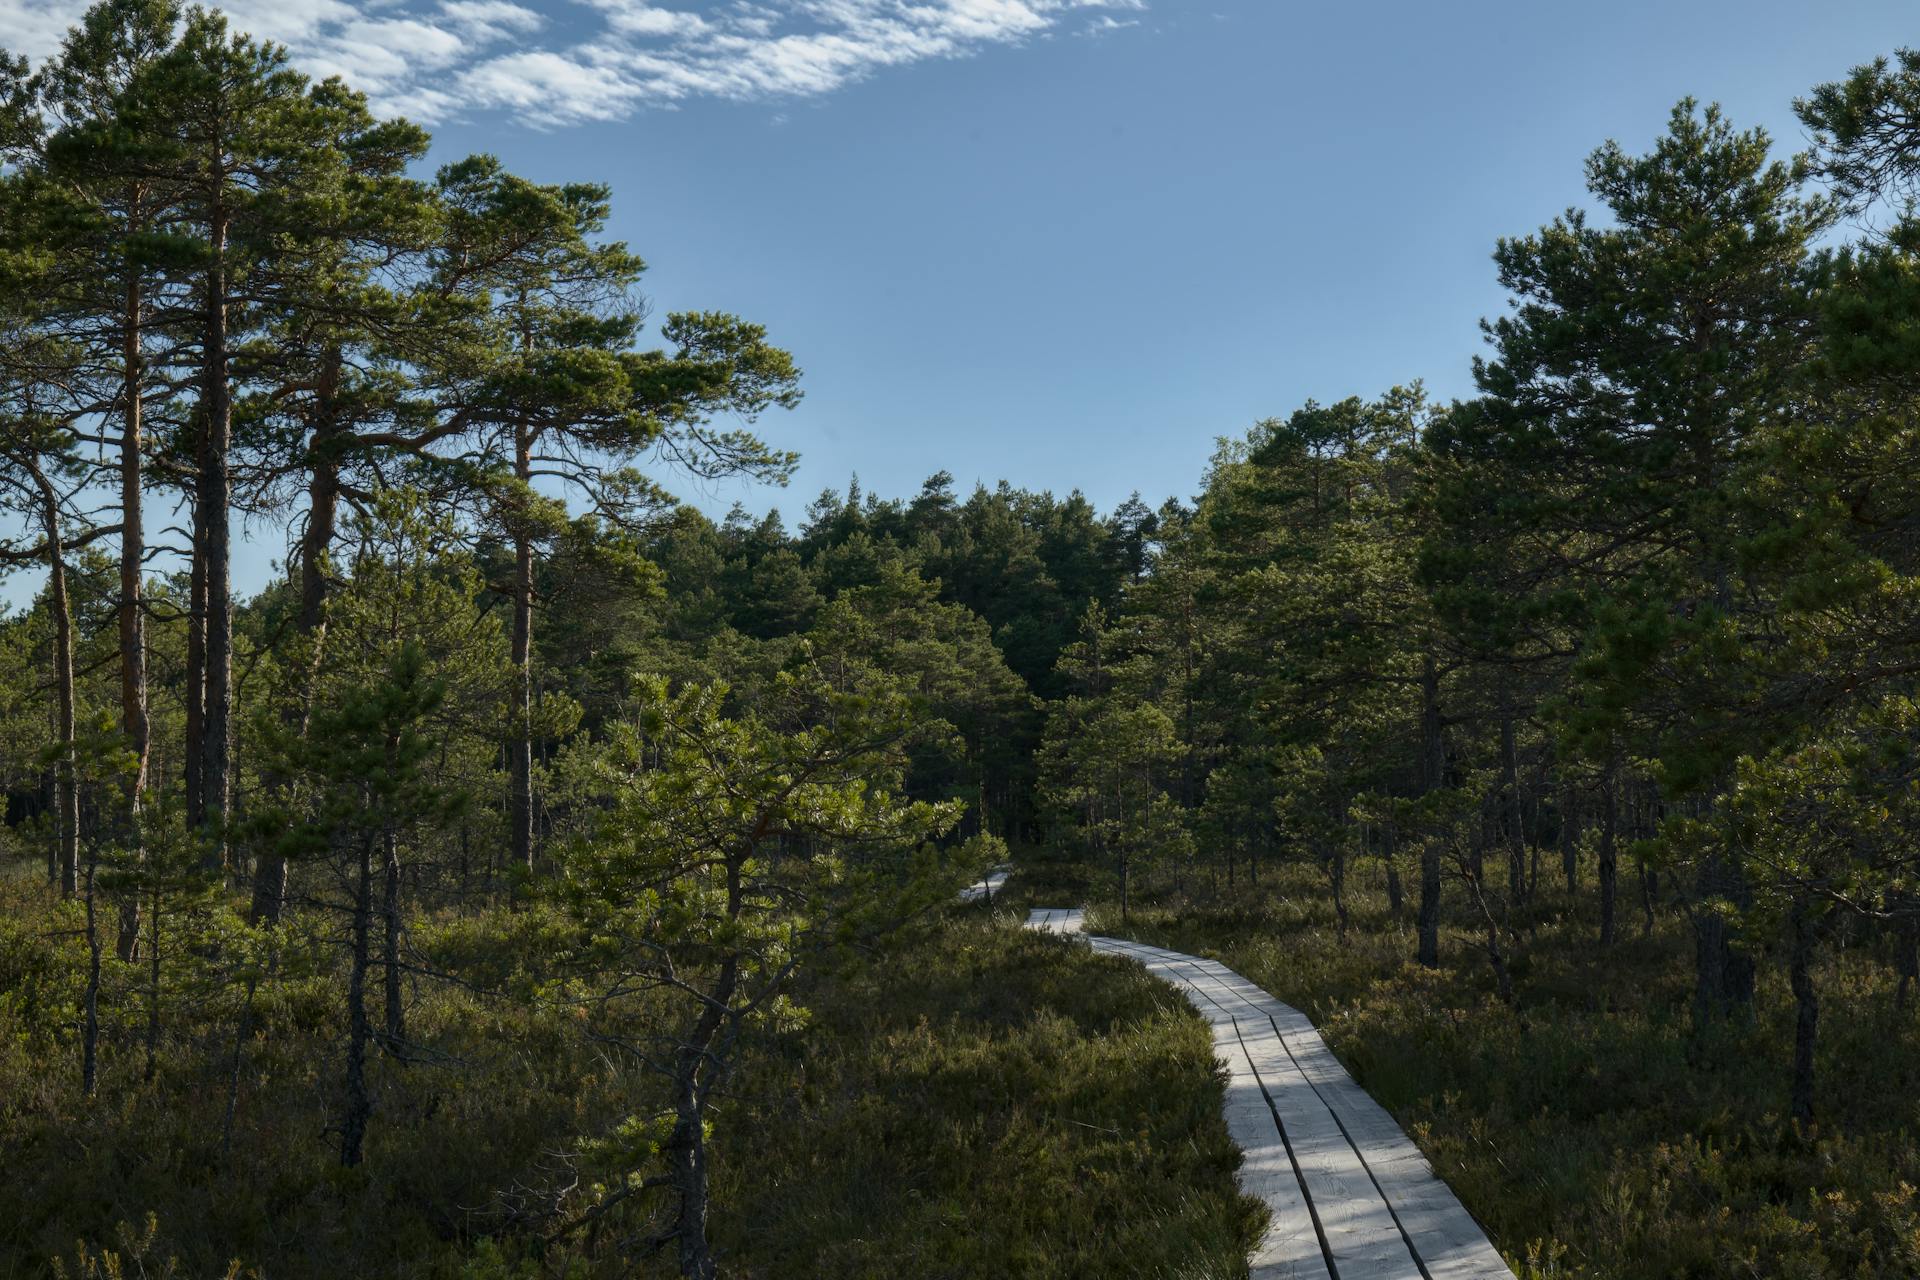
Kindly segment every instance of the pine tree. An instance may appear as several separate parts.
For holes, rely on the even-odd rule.
[[[1611,793],[1624,754],[1655,759],[1667,799],[1710,794],[1724,784],[1741,739],[1753,665],[1732,656],[1742,645],[1741,611],[1760,605],[1741,583],[1730,483],[1763,423],[1787,409],[1814,333],[1805,269],[1809,246],[1835,216],[1830,203],[1801,195],[1805,161],[1774,162],[1763,132],[1736,132],[1715,107],[1701,110],[1689,99],[1674,109],[1667,132],[1646,156],[1633,157],[1611,143],[1588,160],[1588,186],[1612,214],[1612,225],[1594,226],[1576,209],[1533,236],[1502,241],[1494,257],[1516,308],[1487,327],[1495,354],[1475,364],[1483,398],[1446,447],[1477,459],[1520,487],[1477,515],[1495,526],[1483,537],[1502,544],[1520,537],[1553,550],[1552,577],[1537,590],[1556,599],[1545,615],[1581,623],[1579,655],[1562,724],[1587,755],[1603,762]],[[1706,1021],[1745,1004],[1752,993],[1752,964],[1736,947],[1722,902],[1738,907],[1747,893],[1738,862],[1714,856],[1699,862],[1693,895],[1698,959],[1697,1012]],[[1603,883],[1603,918],[1610,919],[1610,883]]]
[[[664,1189],[674,1200],[663,1242],[674,1244],[683,1277],[711,1277],[718,1273],[708,1241],[710,1110],[736,1062],[748,1026],[796,1017],[788,994],[797,975],[833,948],[869,941],[891,931],[917,911],[951,896],[972,866],[966,855],[928,844],[955,824],[961,806],[908,801],[898,793],[905,750],[918,732],[909,700],[887,689],[840,688],[804,663],[783,675],[751,713],[728,714],[726,688],[701,685],[673,692],[660,680],[645,681],[634,722],[614,734],[598,767],[614,803],[601,830],[570,857],[560,899],[578,927],[582,960],[614,983],[582,1007],[598,1043],[664,1069],[671,1089],[662,1108],[638,1112],[591,1151],[608,1173],[603,1193],[563,1231],[597,1222],[630,1200]],[[664,1025],[630,1026],[634,1001],[652,997],[670,1000],[673,1018]]]

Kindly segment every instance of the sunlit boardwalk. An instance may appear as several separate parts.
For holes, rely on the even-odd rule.
[[[1009,877],[1011,867],[1001,866],[993,869],[981,880],[961,891],[959,897],[962,902],[970,903],[984,901],[991,902],[993,896],[999,892]]]
[[[1048,932],[1083,934],[1095,950],[1130,957],[1181,991],[1212,1028],[1215,1054],[1230,1073],[1224,1105],[1229,1132],[1245,1156],[1238,1176],[1243,1189],[1269,1205],[1270,1222],[1249,1263],[1253,1280],[1483,1280],[1513,1276],[1483,1232],[1389,1115],[1351,1079],[1306,1017],[1217,962],[1127,941],[1084,934],[1080,910],[1034,909],[1027,927]]]
[[[1042,932],[1078,935],[1084,932],[1084,910],[1077,908],[1035,908],[1031,909],[1025,927]]]

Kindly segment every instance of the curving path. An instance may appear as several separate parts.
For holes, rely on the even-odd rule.
[[[1033,909],[1027,928],[1084,937],[1096,950],[1129,957],[1180,990],[1212,1027],[1215,1053],[1229,1071],[1224,1110],[1230,1134],[1245,1156],[1238,1177],[1244,1190],[1269,1204],[1270,1224],[1249,1261],[1252,1280],[1513,1280],[1512,1273],[1475,1222],[1388,1114],[1351,1079],[1306,1017],[1217,962],[1127,941],[1085,934],[1080,909]]]
[[[1002,865],[993,868],[979,881],[960,892],[959,900],[964,903],[986,902],[990,904],[994,894],[998,893],[1011,874],[1011,866]]]

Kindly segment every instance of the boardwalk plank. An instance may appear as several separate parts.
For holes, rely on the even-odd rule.
[[[1215,1056],[1229,1071],[1223,1107],[1230,1135],[1244,1155],[1238,1179],[1244,1193],[1261,1199],[1269,1207],[1269,1225],[1248,1261],[1251,1280],[1333,1280],[1309,1205],[1303,1194],[1294,1162],[1276,1122],[1274,1112],[1250,1064],[1235,1021],[1177,979],[1158,957],[1147,957],[1149,969],[1172,984],[1208,1020],[1213,1033]],[[1091,939],[1097,949],[1113,954],[1130,955],[1125,945],[1103,937]]]
[[[1292,1159],[1276,1125],[1269,1105],[1231,1022],[1215,1029],[1215,1055],[1229,1070],[1224,1106],[1230,1136],[1244,1155],[1237,1177],[1243,1193],[1260,1199],[1269,1209],[1269,1223],[1249,1260],[1250,1273],[1259,1280],[1332,1280],[1310,1209],[1303,1194]]]
[[[1083,909],[1043,908],[1031,908],[1026,924],[1027,928],[1035,931],[1077,936],[1084,936],[1084,913]]]
[[[1189,964],[1170,968],[1235,1021],[1249,1060],[1292,1146],[1294,1156],[1318,1214],[1329,1254],[1342,1280],[1421,1280],[1420,1272],[1386,1200],[1334,1115],[1289,1055],[1270,1017],[1240,998],[1205,969]]]
[[[981,880],[961,891],[959,897],[962,902],[971,903],[990,900],[992,896],[999,893],[1009,877],[1010,869],[1006,867],[995,867]]]
[[[1370,1280],[1373,1275],[1415,1274],[1434,1280],[1511,1280],[1512,1273],[1476,1223],[1386,1111],[1352,1080],[1306,1017],[1218,962],[1131,942],[1102,938],[1092,940],[1098,949],[1129,956],[1183,991],[1217,1029],[1224,1018],[1247,1030],[1248,1065],[1270,1082],[1265,1091],[1284,1123],[1304,1087],[1338,1131],[1354,1162],[1347,1165],[1334,1148],[1297,1141],[1294,1147],[1334,1253],[1341,1280]],[[1371,1260],[1340,1254],[1345,1226],[1379,1228],[1381,1204],[1390,1209],[1389,1224],[1399,1251],[1387,1247]],[[1353,1184],[1356,1167],[1369,1185],[1352,1200],[1333,1188]],[[1324,1143],[1324,1130],[1308,1128],[1301,1135]],[[1348,1218],[1331,1208],[1359,1204]],[[1403,1270],[1417,1258],[1419,1271]],[[1279,1098],[1286,1097],[1288,1110],[1280,1111]],[[1316,1190],[1318,1180],[1330,1190]]]

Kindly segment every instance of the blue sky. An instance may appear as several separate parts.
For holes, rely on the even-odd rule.
[[[1920,42],[1920,13],[1909,3],[1291,3],[1282,0],[689,0],[249,0],[235,20],[288,42],[303,67],[338,72],[433,125],[440,160],[489,149],[532,178],[606,180],[615,191],[614,229],[652,264],[645,287],[657,310],[723,308],[763,322],[806,368],[806,404],[762,422],[766,436],[804,455],[793,490],[681,490],[716,511],[737,500],[794,514],[825,485],[909,495],[930,472],[1085,493],[1106,507],[1138,488],[1150,500],[1193,493],[1215,438],[1300,405],[1422,379],[1441,397],[1467,393],[1479,319],[1503,307],[1488,258],[1496,236],[1527,232],[1583,198],[1581,159],[1608,137],[1643,150],[1681,95],[1723,102],[1736,124],[1763,124],[1788,148],[1802,144],[1791,98],[1902,42]],[[43,53],[80,7],[71,0],[0,0],[0,42]],[[254,581],[285,542],[279,529],[258,528],[247,562]]]

